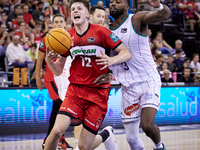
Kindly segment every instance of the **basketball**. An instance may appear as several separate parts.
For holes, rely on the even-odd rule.
[[[52,52],[52,49],[55,53],[62,54],[63,54],[69,50],[71,45],[71,37],[69,33],[65,30],[60,28],[56,28],[51,30],[47,33],[47,34],[45,38],[45,43],[49,48]]]

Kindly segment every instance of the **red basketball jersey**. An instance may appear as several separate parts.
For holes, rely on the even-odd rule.
[[[54,76],[50,69],[49,68],[47,62],[46,64],[46,69],[44,77],[45,82],[46,81],[54,81]],[[46,53],[46,46],[45,42],[45,38],[44,36],[41,40],[39,47],[39,50],[42,52]]]
[[[79,36],[74,28],[68,31],[71,36],[71,42],[72,40],[70,52],[73,59],[70,70],[70,75],[69,79],[70,83],[77,84],[85,85],[91,87],[109,87],[111,83],[109,83],[102,85],[97,86],[97,85],[93,83],[96,78],[100,75],[108,72],[108,68],[101,70],[100,69],[105,65],[97,65],[96,61],[95,60],[100,58],[95,57],[97,56],[95,55],[101,55],[100,50],[104,53],[108,55],[109,55],[111,49],[115,50],[114,49],[118,47],[121,43],[121,42],[117,36],[113,34],[110,30],[102,26],[90,24],[86,32]],[[62,55],[67,56],[68,52]]]

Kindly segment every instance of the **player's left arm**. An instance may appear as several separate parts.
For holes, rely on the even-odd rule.
[[[49,48],[47,48],[46,51],[46,58],[45,58],[48,65],[48,66],[53,73],[54,75],[58,76],[62,74],[66,59],[66,57],[61,56],[50,51],[49,52]],[[57,59],[55,63],[53,60],[55,59]]]
[[[103,65],[105,66],[100,69],[102,70],[108,67],[109,66],[116,64],[119,64],[128,60],[131,58],[131,54],[129,50],[127,49],[123,43],[121,43],[117,48],[116,46],[115,51],[119,54],[113,57],[110,57],[105,54],[101,51],[100,51],[102,55],[97,55],[98,58],[102,58],[101,59],[97,59],[96,61],[98,66],[99,65]]]

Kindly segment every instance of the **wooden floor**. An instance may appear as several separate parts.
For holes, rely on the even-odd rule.
[[[200,129],[196,129],[192,128],[186,130],[186,129],[181,130],[176,126],[177,129],[170,131],[170,128],[166,131],[161,130],[161,134],[163,143],[166,145],[167,150],[200,150]],[[27,140],[23,139],[21,142],[19,138],[17,141],[15,137],[15,141],[10,140],[12,139],[0,139],[0,141],[4,141],[5,140],[6,142],[0,142],[0,150],[41,150],[42,139],[31,140]],[[123,128],[122,130],[116,130],[116,135],[115,135],[118,147],[119,150],[130,150],[130,149],[125,138],[124,132]],[[153,144],[150,139],[146,137],[144,133],[140,133],[140,136],[145,145],[145,149],[148,150],[152,150],[154,145]],[[69,145],[74,145],[74,139],[72,138],[66,138],[66,140],[71,144]],[[103,143],[95,150],[105,150]]]

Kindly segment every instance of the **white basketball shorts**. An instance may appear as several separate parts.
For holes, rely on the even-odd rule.
[[[155,81],[149,81],[133,83],[132,85],[128,87],[122,86],[121,90],[122,94],[121,103],[121,112],[122,122],[134,121],[135,120],[140,119],[141,113],[142,108],[146,107],[150,107],[154,108],[158,110],[160,103],[160,95],[161,81],[159,80]]]

